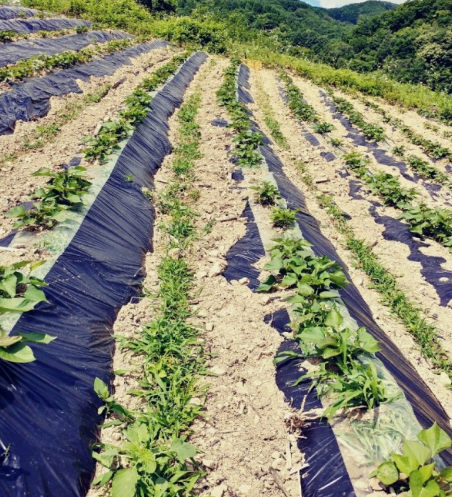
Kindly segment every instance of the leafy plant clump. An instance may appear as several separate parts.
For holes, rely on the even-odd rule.
[[[402,454],[392,453],[390,459],[379,466],[374,475],[388,490],[392,488],[396,494],[408,497],[445,497],[452,494],[452,467],[447,467],[443,469],[438,469],[433,458],[441,452],[451,446],[451,441],[448,435],[435,423],[430,428],[420,431],[417,436],[418,440],[404,440],[402,450]]]
[[[323,135],[329,133],[334,130],[334,126],[332,124],[325,122],[320,122],[316,124],[315,124],[313,129],[314,129],[315,132]]]
[[[17,219],[13,227],[18,228],[27,227],[49,229],[59,222],[66,220],[66,210],[77,211],[83,204],[83,196],[88,193],[91,183],[87,180],[85,175],[86,169],[81,166],[74,167],[66,168],[61,172],[54,172],[46,168],[36,171],[32,176],[42,176],[50,178],[44,187],[38,189],[30,196],[34,201],[33,206],[28,210],[21,205],[10,210],[6,215],[8,217]]]
[[[304,240],[288,239],[277,239],[270,253],[271,261],[264,266],[264,270],[270,271],[270,275],[258,288],[258,292],[267,292],[275,288],[292,289],[294,293],[289,302],[295,304],[294,313],[298,316],[292,325],[295,339],[300,343],[303,355],[290,351],[281,353],[275,361],[277,364],[288,359],[314,357],[322,359],[318,369],[299,378],[295,384],[312,379],[311,389],[315,387],[319,396],[328,397],[330,404],[323,414],[329,418],[335,415],[338,410],[365,406],[370,409],[397,398],[388,392],[385,384],[379,377],[376,368],[372,362],[363,362],[361,357],[375,354],[379,349],[377,342],[368,333],[364,328],[352,330],[343,326],[343,318],[334,302],[339,298],[339,291],[345,287],[348,282],[344,272],[338,264],[327,257],[318,257],[313,254],[309,243]]]
[[[293,210],[285,208],[274,207],[270,216],[274,227],[280,228],[286,230],[294,226],[296,221],[296,215],[299,210]]]
[[[314,109],[304,101],[303,95],[297,86],[293,82],[292,78],[285,72],[281,71],[278,75],[285,85],[286,94],[288,99],[288,106],[296,118],[302,121],[312,123],[318,122],[319,118]]]
[[[254,197],[256,202],[264,206],[275,205],[281,197],[278,188],[271,183],[267,181],[263,181],[259,186],[251,187],[256,193]]]

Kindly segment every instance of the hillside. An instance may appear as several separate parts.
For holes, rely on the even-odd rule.
[[[341,43],[341,54],[335,57],[326,56],[324,60],[338,67],[346,66],[358,71],[370,71],[381,70],[399,81],[425,84],[435,89],[452,92],[452,0],[411,0],[391,11],[370,19],[363,19],[353,31],[348,32]]]
[[[325,9],[326,13],[333,18],[339,21],[352,23],[353,24],[357,24],[359,17],[374,17],[390,10],[394,10],[397,6],[396,4],[389,2],[377,0],[369,0],[365,2],[347,5],[339,8],[331,8]]]
[[[342,25],[341,43],[364,24],[343,23],[293,1],[268,2],[262,19],[251,3],[191,5],[175,14],[176,2],[147,1],[147,7],[132,0],[22,0],[27,6],[0,6],[0,409],[0,497],[386,497],[390,496],[445,497],[452,494],[452,96],[423,86],[397,82],[380,71],[365,74],[316,62],[314,50],[282,43],[287,9],[299,7],[298,19],[320,19],[331,28]],[[267,17],[280,24],[264,29],[257,24]],[[234,24],[234,15],[246,19],[249,25]],[[241,6],[226,15],[228,6]]]

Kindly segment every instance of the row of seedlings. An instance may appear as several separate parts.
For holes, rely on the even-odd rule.
[[[27,209],[22,205],[12,208],[6,216],[15,219],[14,229],[29,228],[43,230],[52,228],[57,224],[68,219],[69,212],[79,212],[83,205],[83,198],[88,193],[91,183],[86,176],[86,171],[85,167],[65,167],[61,172],[54,172],[46,168],[35,172],[32,176],[45,176],[50,178],[45,186],[36,190],[30,196],[33,202],[32,207]],[[119,113],[118,119],[105,122],[99,130],[95,137],[86,138],[87,147],[83,150],[88,163],[98,159],[103,162],[114,152],[120,149],[120,143],[130,137],[136,127],[147,115],[152,98],[151,92],[155,91],[176,72],[179,66],[189,58],[189,52],[174,57],[166,64],[160,68],[149,78],[144,79],[138,86],[132,94],[127,97],[124,107]]]
[[[73,28],[51,31],[38,31],[31,35],[27,33],[22,33],[16,32],[12,30],[0,30],[0,44],[5,43],[11,43],[20,40],[24,39],[45,38],[55,37],[55,38],[73,33],[82,34],[88,32],[88,26],[80,25]]]
[[[141,38],[128,39],[114,40],[91,47],[84,48],[77,52],[71,50],[65,51],[55,55],[39,55],[26,59],[20,61],[15,64],[0,68],[0,81],[12,83],[56,69],[66,69],[77,64],[85,64],[91,61],[95,58],[111,54],[118,51],[128,48],[143,41]]]
[[[341,412],[364,410],[370,411],[383,404],[389,405],[384,411],[392,437],[399,437],[402,454],[398,455],[386,447],[377,448],[372,456],[366,455],[367,463],[376,463],[376,454],[379,459],[390,458],[378,466],[374,474],[388,492],[394,486],[399,491],[410,491],[414,495],[444,495],[451,491],[452,469],[440,470],[432,460],[437,454],[451,445],[450,437],[435,424],[427,430],[417,432],[417,441],[406,440],[406,436],[413,436],[413,428],[420,429],[414,417],[408,421],[409,404],[403,399],[403,394],[375,355],[379,350],[379,345],[366,329],[357,325],[351,318],[340,296],[340,292],[348,283],[345,273],[337,263],[324,256],[316,256],[308,243],[295,228],[274,240],[269,250],[271,261],[263,268],[270,273],[258,288],[259,292],[267,292],[277,289],[285,292],[288,301],[291,305],[293,338],[300,344],[303,353],[285,352],[276,359],[276,363],[295,358],[316,358],[318,366],[298,379],[297,383],[310,380],[327,407],[322,415],[334,424],[334,418]],[[270,180],[256,187],[255,201],[264,206],[277,204],[281,196],[274,183]],[[234,121],[236,104],[228,105],[236,94],[229,91],[229,99],[224,96],[231,84],[224,86],[220,101],[227,109]],[[270,216],[273,226],[287,230],[295,225],[295,217],[282,225],[274,218],[274,209]],[[340,424],[335,424],[335,432],[338,437],[348,438],[346,448],[351,438]],[[236,72],[239,63],[235,62],[228,71],[227,78]],[[348,453],[347,464],[356,456],[352,450]],[[361,424],[355,421],[352,425],[357,433]],[[370,428],[372,424],[364,421],[361,427]],[[375,433],[375,440],[383,441],[379,434]],[[252,127],[249,115],[247,127]],[[401,418],[401,404],[405,413]]]
[[[394,175],[387,173],[372,174],[366,166],[369,162],[359,153],[354,152],[344,155],[345,163],[351,171],[385,201],[386,205],[395,207],[403,211],[401,217],[409,224],[411,232],[422,238],[426,237],[434,240],[449,248],[452,248],[452,212],[446,209],[430,208],[423,203],[416,204],[412,203],[418,194],[414,188],[408,189],[401,186],[399,180]],[[295,117],[299,118],[299,114],[292,110],[297,107],[297,102],[303,97],[291,90],[289,98],[290,107]],[[369,126],[368,132],[376,141],[383,130],[377,126],[365,122],[359,126]],[[349,117],[355,115],[355,110],[349,110],[348,102],[344,100],[343,104],[335,102],[341,112],[345,112]],[[358,112],[354,121],[361,121],[362,117]]]
[[[297,86],[293,82],[292,78],[285,72],[281,71],[279,75],[280,80],[284,83],[289,107],[296,117],[302,121],[313,125],[314,131],[322,135],[329,133],[334,129],[333,125],[327,122],[321,122],[319,116],[312,107],[305,101],[301,92]]]
[[[415,133],[412,129],[404,124],[400,119],[392,118],[382,109],[378,105],[366,100],[365,104],[374,110],[380,110],[386,122],[397,127],[412,143],[422,148],[424,152],[433,159],[450,158],[451,154],[448,148],[442,147],[439,143],[428,140]],[[413,171],[420,177],[448,187],[452,189],[452,184],[450,179],[446,173],[442,172],[437,168],[421,158],[413,154],[405,158],[405,147],[394,147],[392,151],[394,155],[404,158]],[[338,97],[332,97],[338,111],[347,115],[351,124],[356,124],[353,117],[358,114],[354,109],[353,105],[348,100]],[[363,123],[367,126],[375,126],[368,123]],[[368,139],[370,137],[365,134]]]
[[[105,426],[117,425],[122,441],[118,444],[98,443],[92,455],[106,470],[93,481],[94,487],[105,487],[108,495],[115,497],[132,497],[144,495],[196,496],[195,484],[205,474],[195,459],[198,450],[187,441],[192,424],[201,414],[204,407],[192,399],[206,397],[206,389],[199,385],[199,377],[206,374],[206,352],[203,348],[198,328],[191,323],[192,309],[193,275],[189,260],[193,242],[196,238],[194,201],[197,197],[193,183],[195,162],[200,156],[199,147],[201,138],[200,129],[196,119],[201,100],[199,89],[188,99],[177,115],[179,124],[172,164],[173,175],[166,188],[158,197],[152,192],[147,192],[151,201],[156,201],[163,218],[159,225],[165,240],[164,255],[158,266],[159,289],[152,306],[157,316],[140,330],[136,339],[122,341],[120,346],[139,358],[139,387],[129,394],[141,399],[140,408],[132,410],[118,404],[106,385],[97,378],[94,388],[104,402],[108,418]]]

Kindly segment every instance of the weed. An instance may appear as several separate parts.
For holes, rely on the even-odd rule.
[[[392,150],[393,154],[400,157],[403,157],[406,151],[406,148],[402,145],[400,146],[395,146]]]
[[[315,132],[323,135],[329,133],[334,130],[334,126],[332,124],[325,122],[320,122],[316,124],[315,124],[313,128]]]
[[[330,144],[336,147],[342,147],[343,145],[343,141],[340,139],[334,138],[330,138]]]

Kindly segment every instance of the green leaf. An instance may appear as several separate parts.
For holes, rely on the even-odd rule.
[[[447,434],[435,423],[429,429],[423,430],[418,434],[418,439],[428,447],[429,447],[431,452],[433,456],[451,446],[451,440]]]
[[[328,314],[325,320],[325,325],[330,327],[337,328],[341,325],[343,321],[343,317],[342,316],[337,310],[334,306]]]
[[[323,299],[326,299],[339,298],[340,296],[338,291],[331,290],[329,291],[324,291],[319,294],[319,297]]]
[[[100,379],[96,377],[94,383],[94,390],[101,400],[106,400],[109,396],[110,395],[109,390],[107,384]]]
[[[377,472],[377,477],[383,484],[388,486],[393,484],[397,481],[399,477],[399,473],[394,463],[392,462],[384,462],[378,467]]]
[[[16,312],[20,313],[27,312],[31,310],[36,306],[37,302],[33,302],[27,299],[23,298],[0,298],[0,313],[9,312]]]
[[[420,472],[422,476],[423,482],[424,483],[429,480],[432,476],[434,468],[434,463],[432,463],[430,464],[419,468],[419,472]]]
[[[285,287],[289,287],[293,286],[297,284],[298,279],[295,275],[291,274],[287,274],[283,279],[281,283],[281,286]]]
[[[0,347],[0,359],[10,362],[19,363],[26,363],[33,362],[35,359],[32,349],[26,345],[21,342],[18,342],[7,348]]]
[[[6,213],[6,217],[11,218],[21,217],[21,216],[25,215],[27,211],[26,210],[24,206],[18,206],[11,209]]]
[[[185,442],[180,439],[175,439],[172,443],[170,450],[175,453],[178,460],[182,463],[187,459],[193,458],[197,453],[197,448],[192,445]]]
[[[136,468],[132,466],[132,468],[121,469],[116,472],[113,478],[111,489],[111,497],[134,497],[136,490],[136,486],[139,480],[139,475]]]
[[[420,471],[415,471],[410,474],[409,481],[410,489],[412,493],[413,497],[436,497],[439,495],[440,489],[439,485],[434,480],[430,480],[424,487],[423,484],[423,477]]]
[[[301,295],[303,297],[307,297],[313,294],[314,293],[314,289],[309,285],[305,283],[299,283],[297,287],[297,293]]]
[[[16,295],[17,281],[18,283],[17,276],[14,274],[9,274],[1,283],[1,288],[13,299]]]
[[[20,332],[18,333],[22,338],[23,336],[24,341],[36,343],[48,344],[52,342],[52,341],[56,339],[57,338],[43,333],[36,332],[26,333]]]
[[[399,471],[407,475],[408,475],[413,471],[417,470],[419,466],[416,459],[400,455],[401,454],[392,453],[391,456],[396,464]]]
[[[282,259],[278,258],[275,258],[273,259],[265,265],[263,269],[267,271],[278,271],[282,268],[284,267],[284,263]]]
[[[32,301],[36,304],[42,302],[47,302],[46,296],[45,295],[43,291],[38,288],[34,286],[29,286],[23,295],[26,300]]]
[[[403,444],[403,452],[404,456],[408,457],[417,461],[418,466],[423,466],[432,456],[432,451],[422,443],[414,441],[405,440]]]
[[[93,480],[92,485],[101,488],[107,483],[108,483],[114,474],[114,472],[112,471],[107,471],[107,472],[99,476]]]
[[[441,479],[448,482],[452,482],[452,467],[446,467],[441,471],[440,476]]]

